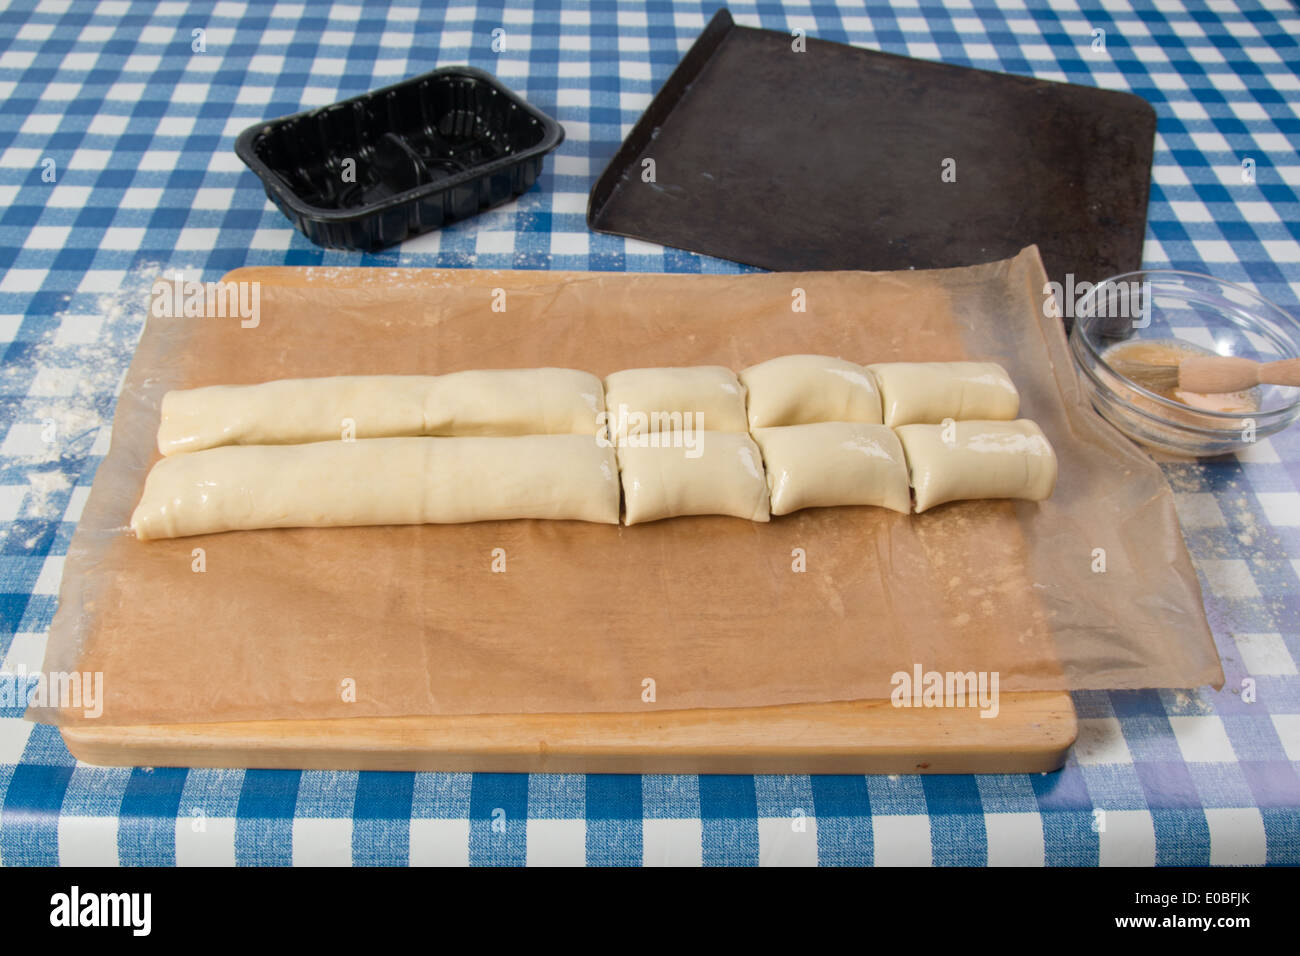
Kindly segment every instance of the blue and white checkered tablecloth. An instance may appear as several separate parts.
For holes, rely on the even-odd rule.
[[[162,269],[208,280],[245,264],[321,264],[736,273],[738,265],[587,231],[585,198],[595,176],[711,15],[716,3],[600,0],[590,8],[552,3],[377,4],[19,1],[0,11],[0,629],[4,670],[39,670],[65,552],[108,438],[116,393],[143,322],[145,292]],[[585,776],[107,769],[75,763],[55,730],[0,709],[0,860],[7,864],[296,863],[627,863],[1190,864],[1300,863],[1300,430],[1288,431],[1233,459],[1167,467],[1228,678],[1224,691],[1077,693],[1081,738],[1063,772],[1029,776]],[[861,5],[737,0],[730,7],[739,22],[961,64],[1129,90],[1152,101],[1160,117],[1145,264],[1202,271],[1250,285],[1294,313],[1300,293],[1300,15],[1289,0],[1129,4],[1108,0],[917,0]],[[292,230],[231,150],[236,133],[256,120],[334,101],[439,66],[462,62],[489,70],[564,124],[568,137],[535,188],[512,204],[375,256],[323,251]],[[492,830],[495,809],[521,824]],[[506,30],[504,52],[491,51],[493,29]],[[1244,159],[1254,160],[1255,182],[1241,179]],[[1093,51],[1094,30],[1105,30],[1105,51]],[[1253,678],[1255,702],[1240,691]]]

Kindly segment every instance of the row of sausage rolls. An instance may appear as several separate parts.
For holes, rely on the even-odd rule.
[[[809,507],[871,505],[903,512],[922,512],[949,501],[980,498],[1046,499],[1053,492],[1058,471],[1054,450],[1035,422],[1017,419],[1020,395],[1002,366],[991,363],[888,363],[865,366],[824,355],[791,355],[768,360],[736,374],[721,366],[628,370],[606,378],[606,406],[612,428],[629,420],[629,439],[639,426],[653,430],[655,413],[675,426],[672,416],[701,411],[706,432],[698,444],[707,451],[693,459],[672,443],[651,447],[618,446],[627,524],[683,514],[727,513],[760,521]],[[647,423],[636,417],[636,410],[650,409]]]
[[[254,528],[462,522],[508,518],[553,518],[618,523],[622,498],[627,524],[689,514],[732,514],[758,521],[808,507],[865,503],[909,512],[914,490],[917,512],[958,497],[1047,497],[1055,480],[1055,457],[1032,422],[1014,422],[1019,396],[1000,366],[975,363],[898,363],[866,367],[824,356],[784,356],[736,373],[719,366],[625,370],[600,378],[571,369],[480,370],[437,376],[348,376],[172,391],[164,397],[157,445],[164,457],[151,471],[130,525],[142,540]]]

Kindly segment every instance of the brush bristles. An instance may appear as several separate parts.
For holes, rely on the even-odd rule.
[[[1166,391],[1179,388],[1179,365],[1157,365],[1133,361],[1117,360],[1109,363],[1111,368],[1118,374],[1138,385],[1152,391]]]

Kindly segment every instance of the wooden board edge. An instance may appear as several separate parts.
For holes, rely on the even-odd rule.
[[[895,709],[885,700],[763,708],[585,715],[488,715],[121,726],[78,724],[59,728],[70,752],[84,763],[112,766],[540,773],[900,774],[1049,772],[1060,768],[1077,736],[1077,717],[1066,692],[1002,694],[999,717],[986,722],[972,709]]]

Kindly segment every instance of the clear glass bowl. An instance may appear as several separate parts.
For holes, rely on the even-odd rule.
[[[1277,306],[1244,287],[1201,274],[1169,270],[1146,270],[1118,275],[1102,282],[1065,307],[1074,309],[1074,324],[1068,341],[1081,372],[1081,383],[1099,414],[1136,441],[1175,455],[1197,457],[1233,453],[1290,425],[1300,416],[1300,388],[1260,385],[1253,393],[1258,407],[1246,412],[1198,410],[1163,396],[1116,372],[1107,361],[1107,351],[1125,342],[1176,341],[1205,354],[1244,357],[1264,362],[1300,357],[1300,323]]]

